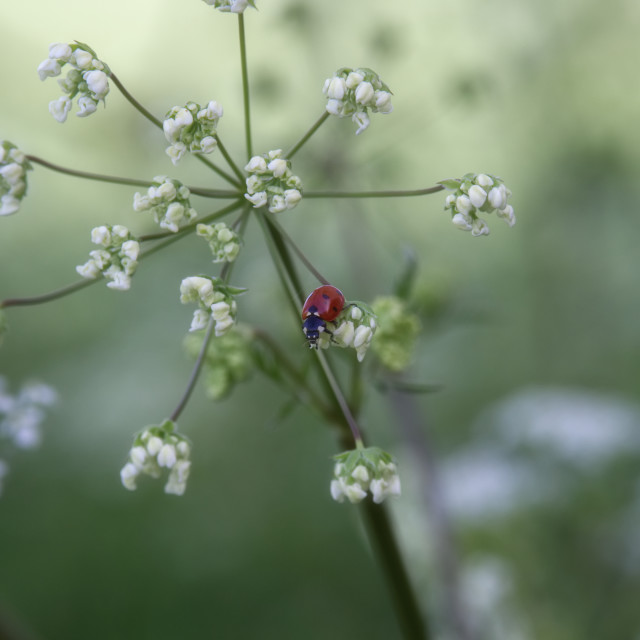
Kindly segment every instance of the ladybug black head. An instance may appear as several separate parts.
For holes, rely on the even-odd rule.
[[[316,315],[310,315],[303,321],[303,331],[309,344],[310,348],[317,348],[317,344],[321,332],[325,331],[326,327],[325,321]]]

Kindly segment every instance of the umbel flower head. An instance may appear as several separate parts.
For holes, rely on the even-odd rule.
[[[77,98],[78,111],[76,115],[80,117],[85,117],[95,112],[100,101],[104,102],[110,89],[108,81],[110,74],[110,70],[104,62],[98,59],[96,54],[88,45],[78,42],[72,44],[56,43],[50,45],[48,58],[38,65],[38,74],[43,82],[46,78],[59,76],[65,66],[69,67],[66,77],[58,80],[59,85],[65,95],[49,103],[49,111],[58,122],[65,122],[72,105],[72,101]]]
[[[133,445],[129,453],[128,460],[120,472],[121,480],[125,488],[132,490],[137,489],[137,480],[140,475],[146,475],[156,478],[160,478],[163,468],[169,469],[169,477],[164,489],[165,493],[177,495],[182,495],[186,488],[186,484],[190,471],[191,463],[190,459],[191,445],[186,437],[175,431],[176,426],[174,422],[167,419],[164,423],[147,427],[135,437]]]
[[[292,174],[290,161],[282,157],[282,149],[276,149],[262,155],[252,157],[244,169],[250,174],[246,181],[247,190],[244,197],[256,208],[267,206],[270,213],[278,213],[295,207],[302,198],[302,182],[298,176]]]
[[[119,225],[105,225],[92,229],[90,241],[104,248],[89,252],[90,258],[85,264],[76,267],[76,271],[84,278],[93,279],[102,276],[108,280],[107,287],[117,290],[128,290],[131,285],[131,278],[137,269],[140,246],[138,242],[126,227]]]
[[[325,331],[321,333],[318,344],[322,349],[331,346],[336,346],[346,348],[355,348],[359,363],[363,360],[375,334],[378,326],[376,315],[370,307],[363,302],[355,301],[347,304],[333,323],[334,327],[330,332]]]
[[[214,257],[213,261],[214,263],[234,261],[239,253],[241,240],[237,233],[233,232],[225,223],[221,222],[214,225],[198,224],[196,228],[197,235],[204,238],[208,243]]]
[[[243,13],[248,6],[255,8],[255,0],[203,0],[206,4],[214,7],[223,12],[239,13]]]
[[[189,198],[190,190],[179,181],[165,176],[155,176],[146,194],[135,192],[133,207],[135,211],[152,211],[156,222],[161,227],[175,233],[183,226],[187,224],[197,217],[197,211],[191,207]]]
[[[216,139],[217,125],[223,114],[222,106],[216,101],[212,100],[203,108],[195,102],[188,102],[184,107],[176,106],[169,110],[163,122],[163,128],[165,136],[170,145],[166,150],[167,155],[171,158],[172,163],[176,166],[187,151],[208,154],[214,151],[218,144]]]
[[[9,141],[3,140],[0,144],[0,215],[9,215],[15,213],[19,210],[20,202],[27,193],[27,171],[32,169],[31,165],[27,160],[25,154]]]
[[[344,67],[340,69],[330,78],[325,81],[322,92],[329,98],[325,110],[330,114],[341,118],[350,116],[357,126],[356,135],[358,135],[368,128],[370,122],[369,111],[387,114],[392,112],[391,95],[389,88],[380,78],[377,73],[367,68],[361,68],[353,69]]]
[[[420,322],[417,316],[409,311],[406,304],[401,298],[391,296],[377,298],[372,302],[372,307],[378,318],[379,329],[376,335],[376,339],[373,345],[373,350],[385,367],[392,371],[398,372],[404,370],[409,364],[415,349],[416,340],[420,329]]]
[[[330,489],[333,499],[342,503],[346,498],[352,503],[357,503],[363,500],[369,491],[375,503],[381,503],[387,496],[399,496],[401,492],[401,485],[396,466],[391,455],[377,447],[368,447],[344,452],[335,456],[334,477],[331,483]]]
[[[254,362],[251,347],[254,338],[252,330],[243,325],[236,325],[221,337],[210,341],[205,354],[202,376],[205,392],[209,398],[215,401],[220,400],[228,396],[236,385],[247,380],[253,371]],[[195,360],[201,351],[203,339],[203,334],[190,333],[185,338],[184,344],[187,354]]]
[[[219,337],[223,335],[232,328],[236,321],[237,307],[235,296],[244,293],[247,289],[230,286],[224,283],[220,278],[205,276],[194,276],[183,279],[180,288],[180,299],[183,304],[195,302],[199,307],[194,313],[189,332],[197,331],[206,328],[211,316],[215,322],[215,335]]]
[[[467,173],[462,179],[451,179],[438,183],[454,192],[446,197],[445,210],[450,210],[453,224],[462,230],[471,231],[472,236],[489,235],[490,231],[486,222],[478,216],[481,212],[490,214],[495,211],[497,216],[506,221],[510,228],[516,223],[513,207],[507,202],[512,193],[504,184],[501,178],[488,174]]]

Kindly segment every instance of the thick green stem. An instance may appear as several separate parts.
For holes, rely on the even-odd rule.
[[[250,109],[248,73],[246,46],[244,23],[244,17],[242,13],[238,15],[239,37],[241,63],[244,107],[245,133],[247,156],[248,160],[253,156],[252,147]]]
[[[290,160],[296,152],[303,146],[325,121],[329,117],[329,113],[325,111],[320,117],[312,126],[302,138],[289,150],[287,152],[284,157]]]
[[[304,191],[304,198],[377,198],[400,197],[406,197],[427,195],[439,192],[446,188],[441,185],[437,185],[433,187],[423,189],[411,190],[388,190],[372,191],[350,192],[337,191],[315,192]]]

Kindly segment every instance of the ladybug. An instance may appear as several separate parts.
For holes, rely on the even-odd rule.
[[[330,285],[324,285],[315,289],[307,298],[302,309],[303,331],[308,342],[310,348],[317,348],[319,337],[321,332],[326,331],[326,323],[335,320],[345,306],[345,298],[341,291],[335,287]]]

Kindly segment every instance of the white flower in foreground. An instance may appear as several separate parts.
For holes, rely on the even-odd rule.
[[[9,141],[4,140],[0,142],[0,216],[10,215],[19,211],[20,203],[27,191],[27,171],[32,168],[24,153]]]
[[[150,211],[154,214],[154,218],[161,228],[166,229],[174,233],[178,232],[180,228],[192,222],[197,216],[196,210],[191,206],[189,189],[179,181],[165,176],[155,176],[146,194],[135,193],[133,207],[135,211]]]
[[[352,503],[362,502],[369,491],[375,503],[380,503],[390,496],[399,496],[401,492],[401,486],[397,468],[390,454],[376,447],[368,447],[344,452],[335,456],[334,476],[330,486],[330,492],[333,499],[339,502],[344,502],[345,498]]]
[[[357,358],[359,362],[363,360],[371,344],[377,328],[377,322],[376,315],[371,308],[363,302],[351,301],[344,308],[337,318],[331,323],[332,327],[330,337],[326,342],[320,344],[324,348],[332,345],[345,348],[352,348],[356,350]]]
[[[169,476],[164,490],[167,494],[182,495],[185,490],[191,464],[190,460],[191,446],[187,438],[176,431],[176,424],[170,420],[166,420],[163,424],[149,426],[136,436],[127,461],[121,470],[120,476],[123,486],[129,490],[136,490],[139,476],[146,475],[155,478],[161,477],[164,468],[169,469]]]
[[[356,135],[360,134],[368,128],[370,123],[369,112],[388,114],[392,112],[391,93],[388,87],[372,69],[362,68],[356,69],[342,68],[337,71],[334,76],[326,80],[323,87],[323,92],[327,97],[326,111],[330,114],[341,118],[350,117],[357,126]]]
[[[302,182],[299,177],[293,174],[290,167],[290,162],[282,157],[282,149],[270,150],[267,154],[252,157],[244,169],[250,174],[246,180],[246,189],[245,198],[256,208],[267,206],[270,213],[279,213],[294,208],[302,198]]]
[[[513,208],[507,201],[512,192],[505,186],[501,178],[488,174],[481,173],[477,174],[470,173],[459,179],[446,180],[438,183],[453,192],[446,197],[445,204],[445,210],[450,210],[453,224],[461,230],[470,231],[473,237],[489,235],[490,231],[487,222],[480,217],[481,212],[489,214],[495,211],[497,217],[505,220],[510,227],[515,225],[516,220]]]

